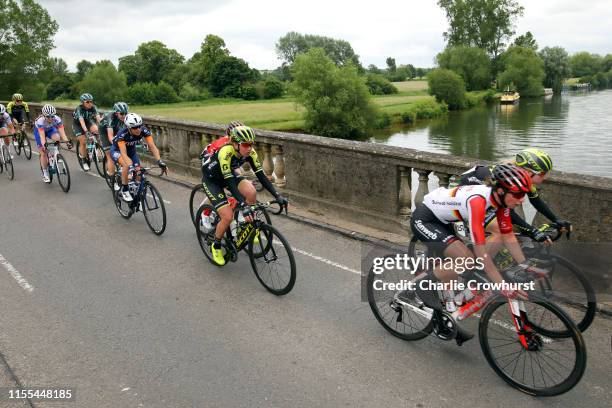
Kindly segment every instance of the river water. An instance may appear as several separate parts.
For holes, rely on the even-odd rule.
[[[556,170],[608,177],[612,177],[612,90],[595,92],[571,93],[534,99],[523,99],[515,105],[501,105],[497,103],[458,112],[452,112],[445,118],[420,122],[415,125],[386,129],[375,133],[369,141],[421,150],[491,160],[510,158],[517,152],[526,147],[538,147],[551,155]]]

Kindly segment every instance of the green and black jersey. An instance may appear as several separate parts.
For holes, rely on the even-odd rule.
[[[99,132],[101,141],[103,146],[110,146],[112,143],[112,138],[110,141],[108,138],[108,129],[112,129],[112,137],[114,137],[125,125],[123,121],[119,119],[119,118],[115,112],[108,112],[103,118],[100,123],[99,128]]]
[[[86,109],[83,105],[79,105],[73,113],[73,129],[76,136],[84,134],[83,130],[79,121],[80,118],[84,119],[86,127],[88,128],[97,122],[97,118],[98,112],[97,108],[94,104],[90,109]]]

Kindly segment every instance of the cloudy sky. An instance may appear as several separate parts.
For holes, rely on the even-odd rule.
[[[393,56],[399,65],[408,63],[423,67],[433,66],[433,57],[444,47],[442,35],[447,26],[444,14],[434,0],[379,0],[371,2],[359,2],[351,0],[127,0],[38,0],[58,23],[60,27],[55,39],[56,48],[51,55],[63,58],[73,71],[77,62],[83,59],[94,61],[107,58],[116,63],[119,57],[133,53],[140,43],[153,40],[159,40],[189,58],[196,52],[205,36],[212,33],[223,38],[232,55],[245,59],[252,68],[272,69],[280,65],[275,52],[275,44],[280,37],[290,31],[328,36],[349,41],[365,66],[373,64],[384,68],[386,57]],[[532,31],[540,47],[561,45],[571,53],[584,50],[602,54],[612,53],[612,11],[609,0],[584,0],[578,3],[573,0],[542,0],[536,1],[518,0],[525,8],[525,14],[517,23],[517,34]]]

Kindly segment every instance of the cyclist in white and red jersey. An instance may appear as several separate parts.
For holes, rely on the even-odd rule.
[[[450,189],[441,187],[426,195],[422,204],[418,206],[412,214],[411,227],[413,234],[433,249],[447,258],[458,258],[469,259],[475,256],[481,259],[485,272],[493,282],[503,282],[503,277],[493,263],[493,258],[489,256],[485,234],[485,217],[488,211],[494,208],[500,231],[500,238],[518,263],[523,265],[526,259],[513,232],[510,216],[510,210],[520,204],[532,188],[531,177],[527,171],[514,165],[499,165],[494,170],[493,177],[496,181],[495,186],[476,185],[472,186],[461,186]],[[474,247],[474,253],[456,236],[452,224],[456,221],[465,221],[468,225]],[[434,269],[428,278],[433,281],[448,282],[456,279],[456,271],[452,268],[444,268],[444,262],[442,267]],[[436,292],[421,290],[417,284],[417,293],[426,305],[440,310],[441,304]],[[474,336],[458,327],[457,343],[460,344]],[[509,297],[525,296],[525,293],[517,291],[504,291],[503,294]]]

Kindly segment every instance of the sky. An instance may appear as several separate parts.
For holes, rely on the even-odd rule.
[[[64,58],[71,70],[75,70],[76,63],[83,59],[93,61],[108,59],[117,64],[119,57],[133,53],[140,43],[157,40],[175,49],[188,59],[196,52],[207,34],[214,34],[223,38],[231,54],[247,61],[251,67],[259,69],[273,69],[282,64],[275,53],[275,45],[279,38],[291,31],[307,34],[321,35],[348,41],[359,56],[363,66],[373,64],[383,68],[387,57],[395,57],[397,65],[409,63],[419,67],[431,67],[436,54],[444,48],[443,33],[448,26],[444,13],[437,5],[437,0],[378,0],[374,2],[364,2],[340,0],[164,0],[37,0],[60,25],[51,56]],[[612,11],[608,0],[540,0],[536,1],[518,0],[525,8],[524,16],[519,19],[516,27],[517,35],[529,31],[533,33],[539,46],[562,46],[570,53],[585,51],[602,54],[612,53]]]

